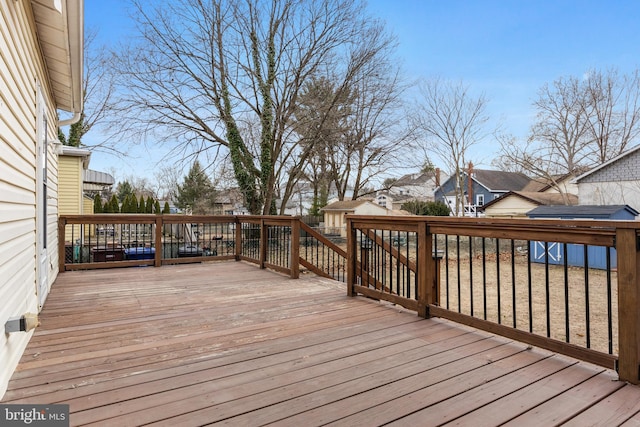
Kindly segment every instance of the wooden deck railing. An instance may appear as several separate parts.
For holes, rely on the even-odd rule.
[[[438,316],[618,370],[621,379],[634,383],[640,383],[640,222],[617,221],[517,220],[481,218],[347,216],[347,240],[330,239],[293,217],[145,215],[109,215],[60,216],[60,270],[170,264],[214,260],[245,260],[298,278],[301,266],[317,274],[346,282],[348,295],[360,294],[401,305],[425,317]]]
[[[419,315],[441,317],[618,370],[621,379],[636,383],[640,382],[640,241],[638,237],[640,222],[622,221],[523,220],[479,218],[425,217],[368,217],[350,216],[348,220],[348,288],[351,295],[358,293],[393,302],[418,311]]]

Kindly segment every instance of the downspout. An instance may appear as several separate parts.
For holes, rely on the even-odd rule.
[[[82,112],[75,112],[73,117],[70,118],[65,120],[60,120],[58,123],[58,127],[61,127],[74,124],[78,122],[80,120]]]

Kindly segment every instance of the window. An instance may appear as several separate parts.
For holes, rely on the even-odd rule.
[[[485,202],[484,195],[485,194],[480,194],[476,195],[476,205],[479,206],[483,206]]]

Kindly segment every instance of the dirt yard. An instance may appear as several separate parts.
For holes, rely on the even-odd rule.
[[[563,266],[551,265],[546,269],[544,264],[532,263],[529,275],[526,254],[516,254],[513,269],[510,253],[502,253],[498,263],[495,254],[486,254],[484,266],[481,257],[474,257],[471,263],[468,256],[459,261],[449,258],[448,267],[442,261],[441,270],[441,305],[470,315],[473,302],[473,316],[484,319],[484,307],[486,295],[486,319],[509,326],[514,326],[519,329],[529,331],[529,292],[531,292],[531,313],[534,333],[566,341],[567,333],[565,328],[568,304],[569,343],[587,347],[587,310],[590,330],[590,348],[609,353],[607,301],[611,299],[613,342],[613,354],[618,353],[617,332],[617,278],[615,270],[611,274],[611,296],[607,290],[607,276],[605,271],[590,269],[585,277],[585,268],[569,267],[566,276]],[[550,329],[547,333],[547,315],[549,319]],[[546,311],[548,297],[550,313]],[[483,288],[483,277],[487,279]],[[449,286],[447,290],[447,274]],[[587,307],[586,294],[589,302]]]

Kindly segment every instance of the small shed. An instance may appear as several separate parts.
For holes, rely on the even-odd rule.
[[[635,220],[639,212],[627,205],[577,205],[575,206],[540,206],[526,213],[529,218],[565,219],[621,220]],[[607,248],[599,246],[588,246],[577,244],[567,244],[566,257],[567,264],[570,266],[585,267],[585,256],[589,268],[607,269]],[[532,241],[529,248],[532,262],[565,265],[565,252],[561,243],[553,242]],[[610,251],[610,268],[617,268],[617,254],[613,247]]]
[[[321,209],[324,215],[325,231],[329,234],[338,234],[342,237],[346,237],[346,222],[345,218],[347,214],[364,215],[388,215],[389,211],[384,207],[367,200],[348,200],[344,201],[337,201],[328,205]]]

